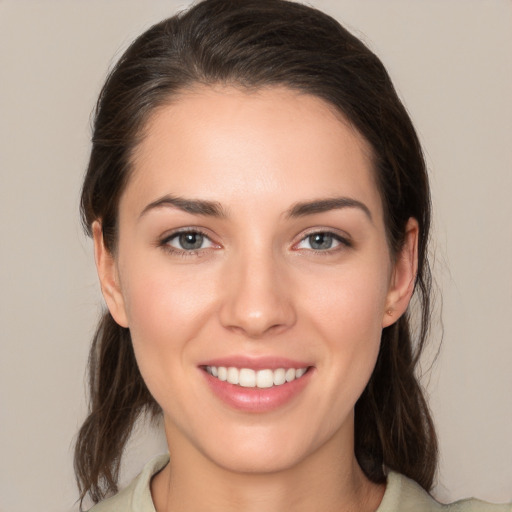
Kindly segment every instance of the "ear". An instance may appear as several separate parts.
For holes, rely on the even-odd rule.
[[[93,239],[94,243],[94,252],[97,271],[103,296],[110,312],[115,321],[123,327],[128,327],[127,318],[124,301],[119,282],[118,271],[115,258],[111,252],[105,247],[101,223],[99,221],[95,221],[92,226]]]
[[[383,316],[382,326],[386,327],[392,324],[405,312],[413,294],[418,264],[418,245],[419,227],[416,219],[410,218],[407,223],[404,242],[402,248],[396,257],[391,277],[390,285],[386,300],[386,306]]]

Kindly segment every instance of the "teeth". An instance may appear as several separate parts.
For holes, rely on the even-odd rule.
[[[296,369],[296,378],[299,378],[303,376],[307,369],[306,368]]]
[[[256,386],[259,388],[269,388],[273,386],[274,385],[273,380],[273,371],[269,369],[267,370],[261,370],[256,373]]]
[[[289,382],[293,381],[296,377],[296,370],[292,368],[291,368],[287,370],[286,369],[285,378],[287,382]]]
[[[281,385],[285,383],[286,381],[286,371],[282,368],[278,369],[273,372],[273,381],[274,385]]]
[[[239,372],[239,377],[240,375],[239,382],[240,386],[245,387],[255,387],[256,385],[256,373],[254,370],[250,369],[242,368]]]
[[[239,384],[239,373],[238,369],[233,367],[229,367],[227,370],[227,382],[231,383],[232,384]]]
[[[248,388],[268,388],[281,385],[299,378],[303,376],[307,371],[307,367],[298,369],[292,368],[280,368],[275,370],[265,369],[256,371],[248,368],[225,367],[207,366],[206,371],[211,375],[222,381],[226,381],[232,384]]]

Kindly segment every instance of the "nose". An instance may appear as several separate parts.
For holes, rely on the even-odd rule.
[[[226,269],[224,280],[224,299],[220,309],[220,319],[223,326],[228,329],[242,334],[250,338],[261,338],[271,333],[277,334],[286,330],[296,322],[296,313],[292,300],[292,291],[287,280],[285,264],[279,265],[275,256],[269,250],[269,254],[254,254],[241,256],[230,262]]]

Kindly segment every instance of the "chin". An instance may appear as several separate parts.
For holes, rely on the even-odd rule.
[[[299,464],[305,458],[305,454],[299,453],[297,449],[282,450],[282,446],[279,450],[271,446],[259,446],[254,450],[246,449],[240,450],[231,449],[231,453],[217,453],[211,454],[210,459],[213,463],[227,471],[242,474],[267,474],[276,473],[288,470]]]
[[[218,435],[209,439],[212,441],[200,450],[211,462],[227,471],[243,474],[266,474],[282,472],[299,466],[313,454],[321,451],[322,445],[328,444],[329,436],[312,438],[298,429],[294,431],[289,425],[269,428],[264,426],[229,429],[224,436]]]

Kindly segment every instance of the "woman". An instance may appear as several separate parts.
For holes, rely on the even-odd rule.
[[[140,413],[162,414],[170,455],[150,462],[130,487],[93,510],[252,510],[436,510],[437,505],[428,495],[436,468],[437,444],[432,421],[414,370],[428,331],[430,277],[426,251],[430,220],[429,188],[421,149],[411,123],[380,61],[360,42],[329,17],[303,5],[276,0],[208,0],[148,30],[131,45],[109,77],[98,101],[91,156],[81,198],[85,229],[93,236],[99,277],[108,309],[98,328],[91,352],[91,410],[77,441],[75,463],[82,499],[87,492],[96,502],[115,491],[121,453],[134,423]],[[414,291],[419,303],[417,339],[411,339],[408,306]],[[501,509],[471,500],[462,510]]]

